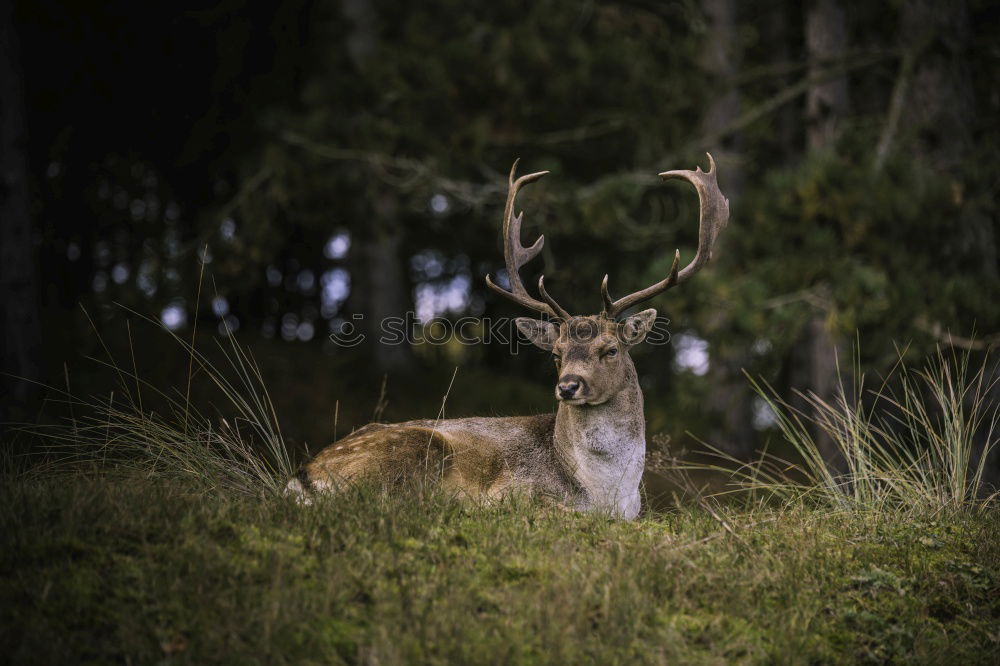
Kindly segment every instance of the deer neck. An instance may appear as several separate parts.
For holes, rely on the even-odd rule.
[[[560,403],[556,416],[554,443],[557,456],[568,476],[574,480],[579,489],[577,509],[607,511],[628,520],[638,513],[640,504],[639,489],[645,458],[645,428],[642,394],[633,368],[629,368],[630,376],[625,388],[601,405],[572,405]]]

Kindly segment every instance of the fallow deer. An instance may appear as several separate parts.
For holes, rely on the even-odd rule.
[[[487,287],[526,308],[546,316],[542,319],[518,318],[515,325],[534,345],[552,353],[558,376],[554,392],[559,406],[554,414],[513,417],[479,417],[367,425],[323,449],[288,483],[287,491],[308,502],[313,493],[333,490],[366,477],[390,483],[430,471],[445,488],[465,497],[494,498],[516,491],[554,498],[559,504],[583,511],[601,511],[630,520],[640,512],[640,482],[645,460],[645,430],[643,396],[629,349],[647,337],[657,313],[649,308],[618,321],[619,314],[693,277],[710,258],[717,235],[727,224],[730,205],[717,186],[715,162],[709,154],[709,172],[676,170],[658,174],[664,179],[682,178],[695,186],[700,200],[699,238],[695,258],[682,270],[678,270],[680,254],[677,250],[669,273],[662,281],[614,301],[609,294],[606,274],[600,287],[604,305],[600,315],[572,316],[549,295],[542,276],[537,283],[541,301],[529,295],[518,274],[523,265],[538,255],[545,241],[542,235],[529,247],[521,246],[520,231],[523,214],[514,215],[514,201],[520,189],[549,173],[544,171],[515,178],[517,161],[511,170],[503,223],[504,257],[511,290],[501,288],[487,275]]]

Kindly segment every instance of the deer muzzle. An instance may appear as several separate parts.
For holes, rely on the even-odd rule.
[[[561,400],[575,400],[581,398],[585,392],[585,381],[578,375],[566,375],[561,377],[556,389],[557,398]]]

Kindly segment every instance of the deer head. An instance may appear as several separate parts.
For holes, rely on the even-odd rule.
[[[642,342],[652,327],[657,314],[655,309],[647,309],[618,321],[619,315],[630,308],[690,279],[710,260],[715,240],[728,221],[729,211],[728,201],[718,188],[714,159],[708,154],[709,168],[708,172],[679,170],[660,173],[662,179],[683,179],[694,185],[700,200],[699,240],[695,258],[683,269],[679,271],[680,253],[676,249],[670,271],[664,279],[646,288],[615,300],[609,295],[607,274],[602,278],[601,291],[604,307],[598,315],[573,316],[556,302],[546,290],[543,276],[539,277],[538,290],[542,300],[532,298],[523,285],[518,271],[541,252],[545,236],[540,236],[529,248],[521,245],[520,234],[523,212],[514,216],[514,201],[520,189],[546,175],[547,171],[528,174],[515,179],[517,160],[511,169],[503,226],[505,264],[510,283],[510,291],[500,288],[487,274],[486,283],[490,288],[522,306],[542,314],[544,319],[518,318],[516,324],[523,335],[540,348],[552,352],[559,379],[555,388],[556,398],[568,405],[598,405],[607,401],[629,384],[636,382],[635,370],[629,354],[630,348]]]

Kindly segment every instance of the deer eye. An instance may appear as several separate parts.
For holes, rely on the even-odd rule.
[[[618,349],[613,347],[609,349],[602,354],[602,357],[612,358],[618,355]]]

